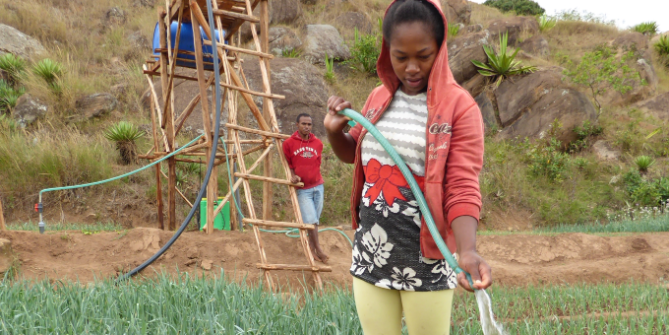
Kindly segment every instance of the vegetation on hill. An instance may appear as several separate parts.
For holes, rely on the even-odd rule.
[[[512,11],[519,15],[530,15],[530,16],[543,14],[545,11],[537,2],[530,0],[488,0],[484,2],[484,5],[496,8],[503,12],[508,12]]]
[[[105,179],[132,170],[145,162],[135,162],[131,152],[127,158],[128,166],[121,164],[113,143],[104,138],[104,131],[121,120],[145,131],[151,120],[140,102],[146,83],[139,67],[151,51],[146,46],[156,20],[155,8],[142,6],[142,1],[95,0],[82,7],[68,1],[47,3],[37,0],[16,1],[0,0],[0,21],[39,39],[49,51],[43,58],[28,61],[2,56],[0,60],[2,75],[0,82],[0,193],[9,221],[27,220],[39,189]],[[630,217],[646,208],[664,208],[669,197],[666,171],[669,166],[669,124],[631,104],[609,104],[593,93],[604,109],[597,124],[583,124],[574,129],[578,138],[567,145],[554,132],[546,132],[542,138],[502,140],[495,135],[499,129],[487,129],[485,165],[480,178],[483,197],[483,223],[490,228],[541,226],[606,221],[612,217]],[[535,66],[541,69],[558,66],[568,69],[565,79],[586,92],[593,92],[581,75],[615,67],[606,78],[599,78],[595,92],[626,92],[632,81],[640,83],[635,70],[621,80],[615,78],[626,70],[620,62],[631,50],[604,51],[599,45],[619,37],[623,33],[604,18],[571,11],[541,19],[541,35],[548,43],[549,55],[545,57],[526,57],[522,51],[517,54],[525,66]],[[371,22],[378,22],[389,1],[349,0],[333,7],[326,6],[326,0],[305,6],[301,20],[289,24],[293,29],[312,22],[338,26],[353,55],[343,66],[330,58],[322,70],[330,84],[330,90],[351,100],[355,109],[361,109],[369,92],[380,83],[374,73],[380,45],[380,29],[376,23],[365,33],[338,24],[337,16],[349,11],[365,13]],[[131,178],[85,190],[62,192],[46,197],[47,204],[67,204],[64,213],[96,211],[124,224],[121,209],[106,210],[109,195],[131,199],[146,212],[155,212],[155,173],[146,171]],[[337,161],[326,144],[323,165],[323,175],[327,189],[323,217],[324,224],[348,224],[352,166]],[[121,87],[115,95],[121,103],[118,112],[100,119],[73,123],[76,99],[87,94],[112,91],[112,87]],[[493,7],[473,4],[471,23],[486,26],[493,20],[516,14],[538,15],[544,12],[534,1],[488,1],[510,9],[506,14]],[[51,107],[46,118],[23,130],[8,113],[24,91],[40,99]],[[658,78],[658,94],[669,90],[669,73],[661,64],[669,64],[669,40],[663,36],[653,46],[652,59],[646,59],[655,67]],[[186,196],[192,199],[202,182],[203,168],[192,165],[179,165],[179,186]],[[285,188],[276,186],[275,220],[291,220]],[[609,160],[599,158],[593,146],[600,140],[619,154],[617,159]],[[124,12],[126,24],[120,25],[108,22],[105,13],[114,5]],[[151,138],[134,138],[136,147],[128,150],[141,154],[150,150]],[[219,189],[227,190],[227,171],[220,167]],[[283,57],[301,58],[301,50],[291,48]],[[451,34],[465,35],[466,29],[451,24]],[[190,208],[178,198],[179,216]],[[261,192],[255,192],[254,204],[262,206]],[[262,182],[252,180],[251,188],[262,190]],[[630,58],[626,66],[634,70],[637,58]],[[518,44],[530,38],[529,34],[520,34]],[[38,20],[45,12],[51,13],[50,20]],[[279,177],[283,172],[277,168],[275,174]],[[563,126],[555,123],[553,130]]]

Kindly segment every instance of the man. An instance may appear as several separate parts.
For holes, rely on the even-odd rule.
[[[298,200],[304,224],[315,224],[315,229],[309,231],[309,244],[313,255],[316,260],[326,263],[329,258],[321,249],[318,237],[318,226],[323,204],[324,189],[323,184],[323,179],[320,172],[323,143],[311,133],[312,125],[312,119],[309,114],[304,113],[297,115],[296,124],[298,130],[288,139],[283,142],[283,150],[291,171],[291,183],[303,182],[304,186],[297,189]]]

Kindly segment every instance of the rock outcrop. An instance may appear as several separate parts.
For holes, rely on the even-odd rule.
[[[39,41],[31,37],[8,25],[0,24],[0,55],[6,53],[11,53],[17,56],[19,56],[25,59],[30,59],[39,54],[45,52],[45,49]]]

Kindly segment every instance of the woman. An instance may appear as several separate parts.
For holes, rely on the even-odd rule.
[[[476,232],[481,204],[478,176],[483,162],[483,125],[480,111],[471,96],[455,82],[449,67],[446,43],[447,23],[437,0],[396,0],[387,9],[383,24],[383,46],[376,68],[383,85],[373,90],[361,113],[373,123],[398,151],[420,185],[438,229],[452,252],[457,254],[460,268],[471,274],[476,289],[484,289],[492,284],[490,267],[476,252]],[[414,197],[400,171],[376,140],[359,125],[344,133],[347,120],[337,112],[352,105],[342,97],[332,96],[328,102],[328,113],[324,121],[329,141],[335,153],[342,161],[355,164],[352,203],[353,226],[356,230],[351,271],[357,311],[365,334],[401,334],[402,312],[410,335],[449,334],[450,320],[453,290],[458,283],[467,290],[472,290],[463,274],[456,276],[439,251],[423,220]]]

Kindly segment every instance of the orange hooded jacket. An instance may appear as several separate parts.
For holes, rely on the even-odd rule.
[[[438,9],[444,22],[444,40],[433,65],[427,87],[427,101],[428,117],[426,126],[425,181],[422,187],[428,206],[438,229],[452,253],[456,251],[456,244],[451,224],[454,219],[460,216],[472,216],[478,220],[482,202],[478,177],[483,164],[484,142],[484,128],[481,113],[476,103],[469,93],[456,83],[448,64],[447,23],[439,2],[435,0],[427,0]],[[376,66],[382,85],[373,90],[361,112],[371,123],[376,123],[389,105],[400,83],[392,68],[388,42],[384,38],[380,56]],[[365,180],[361,158],[361,140],[367,132],[359,123],[348,132],[357,142],[354,166],[354,181],[351,200],[353,228],[357,228],[359,217],[359,205]],[[422,256],[433,259],[443,259],[423,219],[421,227],[420,238]]]

